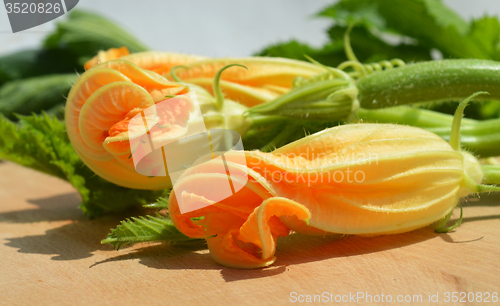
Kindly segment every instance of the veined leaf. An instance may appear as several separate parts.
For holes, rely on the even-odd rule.
[[[47,49],[31,50],[22,50],[6,55],[0,57],[0,85],[9,81],[20,79],[36,77],[42,75],[68,73],[74,73],[77,69],[84,70],[78,66],[76,58],[70,51],[62,49]]]
[[[172,243],[199,240],[187,237],[178,230],[169,218],[158,215],[157,216],[133,217],[121,222],[116,229],[112,229],[107,238],[101,241],[101,244],[112,244],[117,251],[123,244],[131,244],[141,242],[163,241]]]
[[[387,30],[385,18],[379,13],[377,4],[370,0],[357,0],[353,1],[341,1],[327,7],[318,14],[318,16],[327,17],[334,19],[336,25],[346,26],[350,24],[355,24],[358,26],[363,26],[369,29],[374,28],[380,31],[385,31]]]
[[[166,196],[158,198],[154,203],[150,204],[143,205],[143,207],[147,208],[158,209],[156,210],[168,209],[168,205],[169,201],[168,202],[169,195],[166,195]]]
[[[428,49],[436,48],[442,52],[445,57],[491,59],[495,57],[498,51],[498,19],[493,17],[485,17],[470,24],[439,0],[343,0],[328,7],[318,14],[321,16],[333,18],[336,24],[359,20],[359,24],[370,30],[375,29],[382,33],[395,33],[399,35],[416,39],[418,44]],[[386,22],[374,22],[381,18]]]
[[[331,40],[322,48],[313,48],[295,41],[270,46],[256,55],[277,56],[304,60],[303,54],[306,54],[323,64],[334,67],[347,60],[344,49],[343,39],[349,24],[355,23],[356,27],[351,31],[350,38],[351,45],[358,59],[364,63],[368,63],[399,58],[407,62],[431,60],[431,47],[424,45],[415,40],[410,40],[395,29],[388,26],[384,16],[379,11],[379,7],[376,2],[369,0],[354,0],[350,1],[341,1],[323,10],[318,16],[333,18],[334,22],[333,26],[328,31]],[[386,34],[394,35],[401,41],[388,43]]]
[[[485,16],[485,17],[478,19],[472,21],[471,25],[471,29],[468,36],[474,39],[477,43],[477,45],[483,49],[485,53],[492,54],[492,60],[500,60],[500,23],[497,17],[491,17]]]
[[[71,172],[72,165],[81,165],[81,162],[71,146],[67,137],[64,124],[58,120],[44,114],[39,116],[21,117],[19,123],[14,123],[0,115],[0,158],[12,161],[24,166],[64,179],[66,179],[69,172]]]
[[[154,191],[130,189],[113,184],[96,175],[84,164],[74,150],[68,138],[64,122],[60,121],[53,116],[43,115],[21,116],[19,122],[15,123],[0,115],[0,158],[12,161],[21,165],[58,177],[71,183],[80,194],[82,198],[81,209],[88,217],[96,217],[106,212],[121,211],[130,207],[149,203],[166,194],[165,190]]]
[[[364,63],[370,63],[385,60],[390,60],[394,58],[400,58],[406,62],[423,61],[431,60],[431,56],[430,49],[423,46],[417,43],[399,43],[395,45],[392,45],[388,43],[381,38],[376,36],[365,27],[355,27],[350,34],[350,43],[358,59]],[[344,35],[347,30],[347,27],[337,25],[332,27],[327,31],[332,41],[338,41],[343,43],[343,39]],[[344,60],[348,60],[346,56]]]
[[[73,84],[79,76],[75,73],[70,74],[59,74],[42,76],[19,80],[11,81],[3,85],[0,89],[0,113],[11,119],[16,119],[15,114],[27,115],[50,109],[57,105],[65,103],[65,98],[68,94]]]
[[[99,15],[93,13],[77,10],[72,10],[68,17],[67,21],[58,23],[56,32],[45,39],[45,48],[56,48],[63,47],[78,55],[80,64],[82,64],[101,50],[106,50],[112,48],[118,48],[124,46],[128,48],[130,52],[139,52],[149,50],[146,46],[129,33],[115,23]]]

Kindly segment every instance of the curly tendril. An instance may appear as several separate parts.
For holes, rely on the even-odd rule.
[[[349,36],[354,24],[351,24],[348,28],[344,35],[344,49],[348,60],[340,64],[337,69],[344,71],[348,68],[354,69],[354,71],[348,73],[350,77],[357,79],[369,75],[373,73],[398,67],[402,67],[407,64],[402,60],[397,58],[389,61],[386,60],[374,63],[364,64],[359,61],[355,55],[351,46]]]
[[[309,84],[316,83],[321,81],[337,79],[342,79],[348,81],[352,80],[348,74],[341,70],[323,65],[307,55],[304,54],[304,57],[312,63],[316,65],[325,69],[325,73],[320,73],[311,77],[307,79],[303,77],[298,77],[294,79],[293,84],[293,88],[300,87]]]
[[[175,82],[182,82],[182,80],[176,75],[175,70],[180,68],[185,69],[190,69],[186,66],[180,65],[176,65],[178,66],[175,66],[170,69],[170,73],[172,78]]]

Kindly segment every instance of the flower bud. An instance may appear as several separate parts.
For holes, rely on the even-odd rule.
[[[420,128],[388,124],[351,124],[328,129],[289,144],[270,153],[255,151],[245,152],[246,157],[244,163],[230,152],[224,154],[225,160],[215,160],[195,166],[184,173],[176,184],[176,190],[182,190],[182,197],[176,197],[175,192],[170,196],[169,212],[173,221],[180,231],[191,237],[205,238],[215,259],[222,264],[235,267],[252,268],[268,265],[273,262],[275,246],[277,237],[287,235],[290,230],[310,234],[333,233],[371,235],[407,232],[433,223],[445,217],[455,208],[460,198],[476,191],[472,182],[479,183],[482,179],[481,166],[471,154],[454,150],[450,144],[438,136]],[[233,195],[221,200],[217,198],[219,188],[217,184],[227,184],[228,179],[234,182],[247,181],[246,185]],[[179,210],[179,198],[189,200],[191,205],[198,205],[205,208],[182,214]]]
[[[250,118],[253,116],[279,116],[301,120],[322,121],[330,121],[345,120],[354,115],[359,105],[357,98],[358,94],[358,90],[353,81],[347,75],[341,74],[339,76],[328,74],[329,78],[319,81],[314,79],[297,82],[298,85],[288,92],[273,100],[251,108],[247,113]],[[316,77],[325,77],[321,74]]]
[[[156,73],[142,69],[127,60],[119,59],[105,62],[90,69],[83,74],[73,86],[68,96],[65,111],[65,118],[68,135],[75,150],[87,166],[100,176],[118,185],[139,189],[164,189],[171,186],[169,176],[157,177],[148,177],[137,173],[131,156],[132,150],[129,139],[140,136],[141,130],[129,126],[131,119],[159,103],[173,96],[186,94],[189,90],[187,86],[169,81]],[[189,120],[193,120],[193,105],[178,99],[178,104],[165,109],[170,113],[161,118],[151,111],[151,117],[147,121],[165,125],[162,121],[166,116],[171,115],[169,131],[177,137],[181,137],[187,130]]]

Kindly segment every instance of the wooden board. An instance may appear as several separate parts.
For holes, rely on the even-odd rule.
[[[111,246],[99,244],[110,229],[131,213],[87,220],[78,209],[79,197],[72,187],[61,180],[9,163],[0,162],[0,305],[59,304],[92,305],[125,305],[139,303],[173,305],[205,304],[210,305],[255,304],[274,305],[289,304],[295,300],[317,295],[324,300],[347,299],[361,293],[366,296],[357,300],[358,304],[370,304],[366,293],[374,299],[403,299],[414,299],[421,295],[423,304],[428,304],[429,296],[438,294],[439,304],[453,305],[445,302],[447,292],[483,292],[500,292],[500,197],[496,195],[483,195],[480,199],[471,199],[464,203],[464,223],[454,232],[447,234],[437,234],[428,228],[404,234],[369,238],[363,237],[310,237],[293,235],[279,241],[276,264],[268,268],[257,270],[240,270],[225,268],[213,262],[207,250],[202,246],[181,247],[158,244],[141,245],[113,251]]]

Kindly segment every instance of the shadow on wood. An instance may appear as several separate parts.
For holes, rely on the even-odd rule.
[[[118,214],[105,216],[92,220],[85,217],[77,207],[80,202],[78,193],[69,193],[51,197],[29,200],[29,203],[37,205],[39,208],[0,213],[0,223],[19,223],[23,226],[36,226],[42,223],[46,224],[48,229],[41,235],[6,238],[6,246],[17,248],[18,252],[25,253],[53,255],[52,260],[75,260],[90,257],[95,250],[110,250],[109,246],[99,244],[101,239],[105,238],[110,229],[115,227],[122,220],[133,215],[141,215],[145,212],[141,209],[133,210]],[[51,229],[52,223],[65,224]]]
[[[138,259],[140,264],[155,269],[182,270],[188,269],[207,270],[219,270],[223,279],[227,282],[258,278],[263,278],[286,272],[288,266],[380,252],[419,243],[440,236],[445,242],[457,242],[445,234],[437,234],[429,227],[403,234],[370,237],[330,235],[323,237],[309,236],[294,234],[279,240],[276,255],[278,259],[274,265],[263,269],[242,271],[223,267],[213,261],[203,241],[180,244],[160,244],[140,245],[109,253],[111,257],[103,261],[97,262],[89,268],[110,262],[134,260]],[[111,246],[100,244],[101,239],[105,238],[110,229],[115,227],[122,220],[133,215],[143,215],[150,212],[141,209],[111,216],[106,216],[93,220],[87,219],[76,207],[79,201],[77,193],[69,193],[52,197],[29,200],[29,203],[36,205],[40,208],[1,213],[0,222],[12,223],[59,222],[65,224],[47,230],[41,235],[7,238],[6,246],[16,248],[22,253],[53,255],[51,260],[77,260],[90,257],[98,250],[105,251],[112,250]],[[464,218],[464,222],[469,222],[500,217],[499,215],[485,217],[475,216]]]
[[[0,213],[0,222],[19,223],[27,223],[47,221],[77,220],[82,218],[82,214],[76,209],[81,201],[80,196],[75,192],[68,193],[46,198],[32,199],[27,200],[28,203],[38,206],[38,208]]]
[[[228,268],[219,265],[213,261],[204,243],[200,242],[194,242],[187,244],[158,244],[133,250],[125,254],[117,256],[95,264],[93,266],[109,262],[139,259],[139,263],[154,269],[186,269],[209,270],[220,270],[224,280],[228,282],[267,277],[285,272],[290,265],[295,265],[341,257],[353,256],[403,247],[410,244],[418,243],[438,236],[432,229],[426,228],[409,233],[375,237],[366,237],[350,236],[342,239],[340,235],[331,235],[320,237],[293,234],[285,238],[281,238],[278,243],[277,254],[278,259],[274,265],[266,268],[253,270],[244,270]]]

